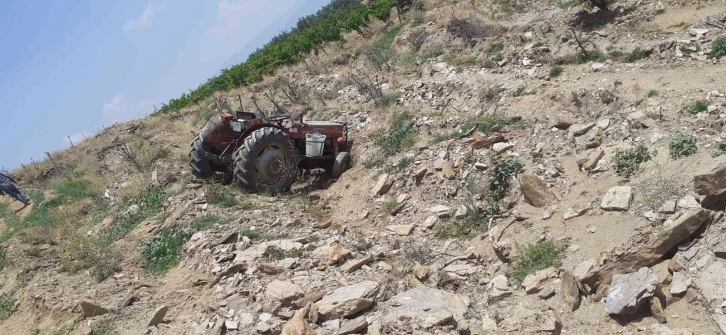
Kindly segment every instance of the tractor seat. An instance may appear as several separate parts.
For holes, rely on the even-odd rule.
[[[341,126],[342,124],[340,123],[328,121],[304,121],[303,124],[307,126],[317,127],[334,126]]]

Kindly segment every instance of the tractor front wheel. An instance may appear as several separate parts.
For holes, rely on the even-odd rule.
[[[190,158],[190,166],[191,166],[193,175],[201,179],[207,179],[213,177],[215,173],[210,161],[206,156],[206,152],[211,151],[211,146],[203,142],[201,136],[197,136],[191,145]]]
[[[332,178],[339,178],[344,172],[350,168],[351,162],[351,157],[350,153],[346,152],[340,152],[336,157],[332,170]]]
[[[273,194],[290,189],[296,178],[297,172],[297,151],[284,132],[277,128],[271,127],[266,127],[254,131],[245,139],[235,154],[235,160],[234,177],[243,189],[249,192],[265,192]]]

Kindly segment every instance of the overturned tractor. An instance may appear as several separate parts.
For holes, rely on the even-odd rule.
[[[214,118],[207,123],[192,143],[190,155],[192,172],[198,178],[211,178],[220,174],[230,177],[248,192],[261,192],[276,193],[283,190],[289,190],[297,178],[298,170],[325,169],[336,179],[350,167],[351,159],[347,124],[324,121],[295,121],[288,117],[258,118],[256,114],[247,112],[236,112],[235,116],[223,114],[218,118]]]

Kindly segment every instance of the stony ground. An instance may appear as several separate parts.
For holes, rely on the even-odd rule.
[[[713,57],[714,44],[726,34],[726,4],[722,1],[618,1],[610,13],[554,1],[430,1],[390,23],[374,22],[362,36],[356,33],[253,87],[227,93],[190,110],[117,125],[49,159],[14,171],[37,202],[25,209],[3,203],[0,290],[0,333],[5,334],[561,334],[726,334],[726,231],[722,212],[726,206],[726,144],[722,129],[726,115],[726,58]],[[301,178],[290,193],[275,197],[242,194],[233,187],[192,178],[187,165],[188,146],[203,122],[221,112],[239,108],[240,101],[245,109],[279,110],[291,114],[347,122],[351,128],[355,166],[336,181],[318,170]],[[65,192],[62,186],[72,182],[90,185],[92,197]],[[174,253],[148,256],[153,248]],[[74,199],[51,208],[65,196]],[[43,219],[64,224],[44,226]]]

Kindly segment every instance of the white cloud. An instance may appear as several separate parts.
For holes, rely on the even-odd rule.
[[[63,139],[64,146],[67,147],[72,145],[76,145],[82,142],[91,136],[88,132],[79,132],[79,133],[65,137]]]
[[[123,122],[148,115],[152,110],[153,106],[148,101],[130,102],[122,95],[115,95],[108,103],[104,104],[103,109],[102,109],[107,121],[112,123]]]
[[[165,4],[158,4],[154,2],[149,2],[145,8],[139,16],[127,22],[123,27],[123,31],[125,32],[137,30],[143,30],[149,28],[151,25],[154,15],[158,12],[165,10]]]

